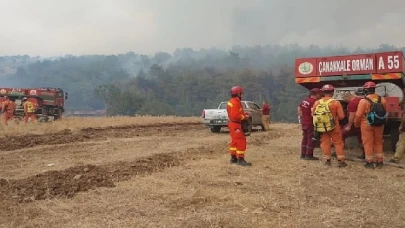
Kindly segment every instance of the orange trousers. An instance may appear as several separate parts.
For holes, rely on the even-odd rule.
[[[235,123],[230,121],[228,122],[228,126],[230,133],[231,140],[230,147],[230,154],[234,156],[235,155],[239,158],[244,158],[245,153],[246,149],[246,137],[243,131],[240,123]]]
[[[5,112],[3,113],[2,114],[2,119],[4,124],[7,125],[8,125],[8,120],[12,120],[14,119],[14,115],[13,113]]]
[[[323,156],[325,160],[327,160],[331,159],[331,150],[332,142],[333,142],[338,160],[343,161],[345,160],[344,149],[344,142],[343,142],[341,130],[339,126],[336,126],[335,129],[329,132],[321,133],[320,142],[320,146],[323,153]]]
[[[35,113],[26,113],[24,117],[24,122],[27,123],[28,123],[28,119],[31,118],[31,120],[34,124],[36,121],[36,117]]]
[[[383,136],[384,126],[371,126],[366,123],[367,122],[362,122],[361,125],[361,130],[362,138],[365,154],[365,158],[367,162],[374,162],[374,154],[376,158],[377,163],[378,162],[383,162],[383,155],[384,157],[383,148]]]

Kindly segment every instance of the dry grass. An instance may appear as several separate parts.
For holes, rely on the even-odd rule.
[[[143,125],[155,124],[174,123],[201,123],[201,117],[189,117],[167,116],[160,117],[150,116],[137,116],[135,117],[70,117],[64,118],[60,121],[50,121],[47,123],[43,123],[31,124],[26,125],[22,122],[19,124],[10,121],[8,127],[0,123],[0,136],[19,135],[29,133],[38,134],[51,133],[56,132],[67,129],[74,131],[79,130],[84,128],[109,127],[113,126],[134,125],[138,126]]]
[[[8,166],[3,168],[4,178],[11,178],[32,176],[45,170],[40,158],[47,162],[57,161],[52,169],[64,169],[77,163],[103,165],[125,160],[130,161],[140,157],[160,153],[178,152],[181,159],[185,152],[193,147],[202,149],[192,151],[195,155],[180,166],[168,168],[161,172],[155,172],[149,175],[135,176],[130,180],[116,183],[116,188],[100,188],[87,192],[78,193],[73,199],[57,199],[37,201],[27,204],[0,205],[0,224],[4,227],[196,227],[295,227],[299,228],[348,227],[405,227],[405,209],[402,205],[405,199],[404,170],[387,166],[380,170],[366,170],[361,163],[350,162],[347,168],[337,168],[335,160],[332,167],[324,167],[321,161],[304,161],[299,159],[301,133],[296,124],[271,124],[271,132],[254,132],[248,139],[247,160],[254,162],[252,167],[240,167],[228,164],[227,144],[230,138],[227,133],[213,134],[207,129],[186,131],[182,134],[136,139],[111,139],[107,141],[94,143],[77,143],[48,147],[35,148],[2,154],[3,160]],[[351,150],[349,155],[353,156],[358,155],[359,151]],[[19,160],[18,155],[25,157],[25,161]],[[316,155],[320,157],[320,152],[316,149]],[[29,165],[29,160],[33,160],[33,165]]]

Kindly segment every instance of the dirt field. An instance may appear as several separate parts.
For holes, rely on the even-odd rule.
[[[304,161],[299,159],[300,139],[301,133],[297,125],[283,124],[272,124],[269,132],[254,132],[248,139],[247,160],[253,163],[253,167],[241,167],[229,164],[228,145],[229,137],[227,131],[215,134],[202,126],[199,118],[149,117],[122,118],[66,118],[59,122],[43,124],[35,126],[13,125],[2,129],[0,135],[0,227],[7,227],[290,227],[391,227],[405,227],[405,209],[403,205],[405,198],[405,170],[387,166],[380,170],[366,170],[360,162],[350,162],[347,168],[338,168],[335,160],[332,167],[324,167],[321,161]],[[359,151],[347,149],[347,156],[356,157]],[[387,152],[386,159],[393,155]],[[320,152],[316,149],[316,155],[320,157]]]

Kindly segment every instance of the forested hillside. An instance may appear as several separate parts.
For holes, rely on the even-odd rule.
[[[395,50],[404,48],[398,48],[388,45],[383,45],[375,49],[359,49],[352,51],[345,48],[334,47],[322,48],[316,46],[302,47],[296,45],[276,46],[234,47],[230,50],[206,49],[197,50],[187,49],[178,49],[173,54],[159,52],[152,56],[148,56],[129,52],[125,54],[104,56],[66,56],[50,59],[40,59],[39,57],[17,56],[0,57],[0,82],[2,86],[25,87],[35,86],[42,87],[60,87],[69,93],[69,99],[66,104],[66,110],[90,110],[107,108],[109,114],[116,115],[153,114],[151,115],[172,114],[185,116],[192,115],[200,115],[203,108],[216,108],[219,102],[229,99],[229,89],[234,85],[242,85],[245,89],[245,99],[257,101],[260,105],[263,99],[268,99],[272,106],[272,119],[282,121],[296,121],[296,104],[307,94],[305,90],[294,83],[293,67],[295,58],[301,57],[320,56]]]

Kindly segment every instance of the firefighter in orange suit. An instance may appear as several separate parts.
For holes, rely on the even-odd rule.
[[[230,162],[238,165],[245,166],[251,166],[251,163],[245,161],[244,156],[245,158],[246,142],[246,137],[242,129],[242,121],[246,121],[247,117],[244,113],[243,108],[241,102],[242,98],[243,90],[240,86],[234,86],[231,90],[231,99],[227,103],[228,125],[229,130],[231,139],[230,148],[231,159]]]
[[[326,101],[332,99],[331,103],[329,103],[329,108],[332,115],[334,119],[336,126],[332,131],[326,132],[321,133],[320,142],[320,146],[324,156],[325,161],[326,159],[325,165],[330,166],[331,164],[331,143],[333,142],[336,152],[338,160],[338,167],[345,167],[348,165],[345,161],[344,147],[344,143],[342,137],[341,130],[339,124],[339,120],[341,120],[345,117],[341,103],[337,100],[333,100],[334,88],[331,84],[325,84],[321,89],[324,95],[324,97],[319,100],[317,100],[313,106],[312,111],[312,115],[321,100]]]
[[[384,157],[383,148],[383,137],[384,125],[380,126],[370,126],[368,123],[367,116],[370,111],[371,107],[371,103],[367,99],[362,99],[359,103],[357,111],[355,115],[354,124],[356,128],[360,126],[364,148],[366,163],[364,167],[374,169],[374,154],[376,157],[376,168],[383,168],[383,155]],[[370,99],[373,102],[377,102],[379,96],[375,93],[375,89],[376,85],[373,81],[368,81],[363,86],[365,97]],[[387,110],[387,104],[385,99],[381,96],[381,103],[385,110]]]
[[[5,100],[1,105],[1,109],[3,122],[5,125],[8,125],[8,120],[10,120],[14,119],[14,117],[15,103],[12,101],[6,96],[5,97],[4,96]]]
[[[24,121],[26,125],[28,123],[28,119],[31,118],[31,120],[34,124],[36,121],[36,117],[35,113],[36,109],[35,104],[31,101],[30,101],[25,97],[23,98],[24,116]]]

